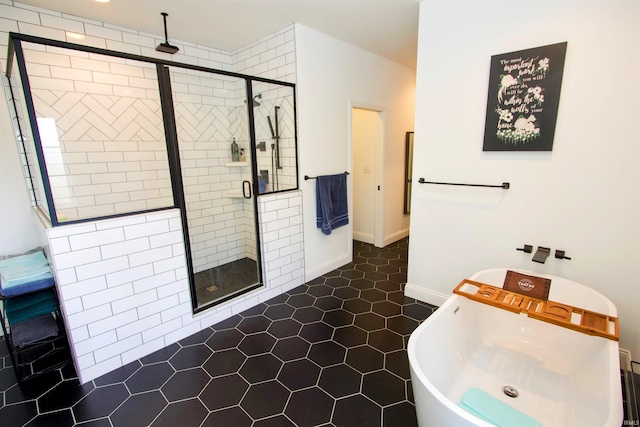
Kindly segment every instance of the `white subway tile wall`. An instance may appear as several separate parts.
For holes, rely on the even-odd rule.
[[[28,70],[36,78],[32,83],[37,114],[50,120],[40,120],[40,127],[50,131],[44,145],[59,222],[169,206],[173,203],[170,184],[154,67],[144,63],[63,49],[26,44],[31,50],[26,50]],[[224,167],[231,160],[229,146],[234,136],[250,160],[243,80],[172,68],[172,81],[178,126],[194,263],[197,272],[246,256],[256,259],[252,204],[238,197],[243,180],[250,178],[248,169]],[[285,72],[279,69],[295,63],[292,25],[275,34],[231,54],[214,49],[186,45],[184,55],[208,60],[208,66],[232,65],[234,71],[295,82],[295,68]],[[283,106],[279,86],[260,84],[254,89],[262,95],[263,106],[255,110],[258,140],[271,140],[265,116],[273,113],[276,101],[280,104],[281,161],[283,168],[278,171],[278,188],[272,181],[269,191],[296,188],[292,92],[290,88]],[[70,20],[52,12],[40,19],[42,26],[104,38],[106,43],[113,41],[154,48],[154,38],[130,30],[106,28],[77,19]],[[259,170],[267,169],[273,182],[272,154],[270,150],[258,154]],[[238,239],[232,247],[223,234],[231,227],[236,227]],[[31,11],[27,15],[33,25],[37,21]],[[215,241],[221,237],[226,249],[221,248]],[[266,69],[256,68],[260,64],[268,64]]]
[[[199,272],[246,257],[256,260],[255,221],[253,215],[253,201],[242,197],[243,181],[251,180],[250,165],[251,159],[248,140],[246,95],[241,89],[245,86],[245,80],[196,71],[189,71],[173,67],[170,69],[184,189],[187,203],[187,216],[194,271]],[[244,162],[232,162],[231,144],[234,139],[241,148],[246,158]]]
[[[254,43],[239,49],[232,53],[232,60],[234,71],[240,73],[276,80],[292,83],[296,83],[295,41],[294,28],[293,24],[281,29],[281,30]]]
[[[32,94],[56,208],[57,220],[61,222],[173,206],[162,120],[162,114],[157,92],[157,80],[154,74],[144,72],[155,67],[151,64],[99,55],[65,49],[49,47],[24,43],[25,60],[28,73],[34,68],[42,77],[31,77]],[[139,93],[142,97],[134,97],[128,92],[132,89],[150,89]]]
[[[293,88],[261,82],[255,82],[253,89],[254,94],[260,94],[261,105],[254,109],[256,137],[257,142],[265,141],[266,151],[257,151],[257,163],[259,171],[268,171],[269,182],[266,187],[266,191],[281,191],[296,188],[297,181],[294,112]],[[275,142],[272,132],[278,134],[280,168],[277,168]],[[276,124],[276,113],[277,115],[277,127]]]
[[[257,100],[262,104],[254,109],[257,142],[265,141],[267,149],[264,153],[258,150],[256,158],[259,170],[267,170],[269,174],[269,184],[266,191],[277,191],[295,188],[297,172],[295,168],[296,161],[293,98],[293,91],[287,87],[255,82],[253,88],[253,94],[262,96]],[[296,83],[296,64],[294,26],[290,25],[272,35],[233,52],[234,71],[246,74],[292,83]],[[271,117],[272,125],[275,126],[275,106],[279,106],[280,156],[282,169],[278,169],[278,189],[274,184],[274,169],[272,165],[272,159],[273,151],[270,146],[274,143],[267,119],[267,115]]]
[[[243,310],[302,284],[304,279],[301,192],[293,192],[259,197],[259,214],[263,259],[264,283],[263,287],[199,314],[192,315],[179,209],[133,216],[127,220],[117,219],[99,221],[92,224],[70,225],[48,230],[51,261],[56,275],[63,312],[65,316],[74,357],[81,380],[85,382],[209,326]]]
[[[254,109],[256,134],[256,142],[264,141],[267,147],[266,151],[256,153],[256,160],[258,164],[258,170],[266,170],[269,174],[269,183],[266,191],[278,191],[291,189],[296,187],[296,168],[295,133],[293,111],[293,92],[291,88],[264,83],[254,83],[253,94],[262,96],[257,100],[262,104]],[[296,70],[295,35],[293,25],[290,25],[272,35],[243,48],[233,52],[234,71],[255,76],[292,83],[296,83]],[[272,123],[275,127],[275,105],[280,107],[278,112],[280,140],[280,157],[282,169],[277,170],[278,176],[278,187],[274,185],[274,168],[272,164],[273,150],[271,146],[274,142],[266,116],[271,116]]]
[[[301,191],[258,197],[264,287],[196,315],[192,314],[180,213],[177,209],[48,229],[47,234],[55,274],[78,374],[83,382],[90,380],[302,284],[304,279]],[[105,123],[116,121],[136,98],[141,112],[137,119],[151,121],[158,101],[154,69],[134,66],[130,61],[113,59],[102,61],[99,55],[89,55],[36,46],[29,54],[37,53],[38,63],[32,62],[30,70],[35,88],[49,84],[66,93],[55,93],[46,86],[38,94],[42,108],[54,107],[63,113],[78,107],[96,123],[94,127],[69,118],[67,123],[58,117],[72,137],[58,157],[48,154],[61,161],[50,168],[56,187],[63,182],[75,190],[62,195],[62,200],[69,201],[73,198],[77,206],[68,215],[89,216],[97,214],[96,206],[117,205],[126,210],[162,204],[169,195],[162,192],[169,186],[169,174],[157,167],[167,161],[163,139],[151,132],[132,143],[135,133],[131,127],[123,126],[118,141],[103,137],[115,133]],[[9,0],[0,0],[0,67],[6,68],[8,32],[12,31],[179,62],[253,75],[295,83],[295,49],[292,25],[260,41],[231,53],[183,41],[170,40],[181,49],[174,57],[154,50],[164,37],[34,7]],[[246,115],[238,114],[227,129],[228,135],[219,134],[213,139],[223,145],[215,149],[199,147],[194,140],[190,169],[185,169],[185,179],[196,178],[196,190],[185,195],[194,210],[209,211],[193,216],[194,220],[216,212],[225,220],[225,226],[243,230],[245,240],[250,240],[254,222],[252,209],[239,209],[235,199],[228,198],[228,181],[216,177],[221,173],[241,179],[247,171],[230,171],[214,154],[210,159],[208,149],[229,154],[229,136],[236,135],[239,141],[248,141]],[[184,95],[183,104],[210,105],[217,113],[236,106],[243,89],[200,80],[199,84],[186,82],[173,88]],[[223,232],[218,237],[229,253],[238,257],[237,244],[229,245]],[[213,99],[230,90],[234,99],[219,105]],[[201,228],[216,232],[214,225],[203,220]],[[224,202],[218,206],[211,202],[219,192]],[[225,114],[214,114],[209,118],[222,119]],[[201,167],[208,174],[198,174]]]

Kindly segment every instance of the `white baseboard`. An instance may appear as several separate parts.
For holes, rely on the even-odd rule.
[[[353,233],[353,240],[354,240],[370,244],[374,244],[374,235],[372,234],[360,232],[354,230]]]
[[[385,236],[384,240],[383,245],[386,246],[399,240],[405,237],[409,236],[409,228],[407,228],[394,233],[393,233],[387,236]]]
[[[405,296],[416,299],[423,302],[436,306],[440,306],[452,295],[448,294],[445,294],[427,289],[413,284],[407,283],[405,286]]]
[[[631,356],[631,352],[627,349],[619,348],[620,366],[620,368],[626,371],[632,371],[631,361],[633,360]]]
[[[324,263],[311,269],[307,269],[305,272],[305,283],[310,281],[327,273],[345,265],[352,261],[352,253],[347,253]]]

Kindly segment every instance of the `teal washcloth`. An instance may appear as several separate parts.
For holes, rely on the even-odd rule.
[[[540,422],[485,392],[477,388],[471,388],[464,393],[462,400],[459,406],[481,419],[499,427],[542,427]]]
[[[7,317],[10,323],[13,324],[50,313],[58,309],[58,302],[52,289],[46,289],[6,299],[4,302]]]
[[[45,256],[43,252],[39,251],[34,253],[1,260],[0,261],[0,279],[2,283],[2,288],[6,289],[32,282],[53,278],[52,272]]]

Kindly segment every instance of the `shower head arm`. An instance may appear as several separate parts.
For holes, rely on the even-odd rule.
[[[164,24],[165,42],[160,44],[156,47],[156,51],[172,54],[176,54],[179,50],[179,48],[170,44],[168,40],[167,21],[166,19],[169,14],[165,12],[160,12],[163,17]]]
[[[164,26],[165,42],[168,43],[168,38],[167,23],[167,19],[168,13],[164,12],[161,12],[162,17],[163,15]]]

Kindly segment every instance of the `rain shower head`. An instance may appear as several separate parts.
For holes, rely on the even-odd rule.
[[[254,108],[260,106],[261,104],[262,103],[258,102],[256,98],[261,99],[262,97],[262,95],[260,94],[254,95],[252,105]],[[247,103],[246,99],[244,102]]]
[[[165,12],[160,13],[163,17],[164,22],[165,42],[160,44],[156,47],[156,51],[172,54],[176,54],[179,50],[179,48],[170,44],[168,40],[167,25],[166,18],[169,14]]]

